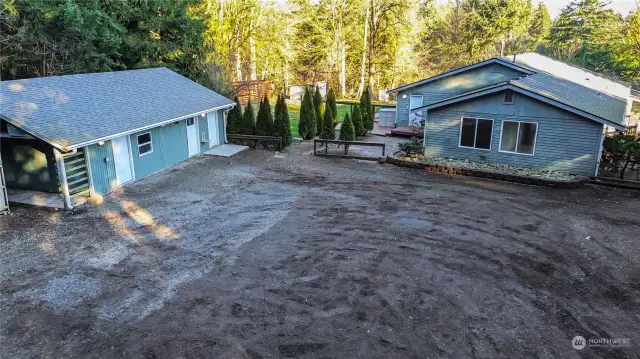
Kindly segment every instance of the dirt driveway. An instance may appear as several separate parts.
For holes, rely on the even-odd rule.
[[[232,358],[288,357],[316,358],[493,357],[520,358],[637,357],[640,345],[640,193],[599,188],[553,190],[484,180],[458,179],[370,162],[314,158],[307,143],[282,154],[251,151],[232,159],[197,157],[175,168],[136,183],[108,197],[104,205],[68,213],[14,206],[14,214],[0,218],[0,348],[2,357],[199,357]],[[630,347],[573,349],[570,340],[575,336],[630,339]]]

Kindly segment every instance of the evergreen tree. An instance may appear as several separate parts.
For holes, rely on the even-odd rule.
[[[338,119],[337,106],[336,101],[336,97],[335,93],[333,89],[330,89],[327,95],[326,102],[326,106],[330,108],[332,112],[333,118],[333,124],[337,123]]]
[[[352,122],[348,113],[347,113],[342,123],[340,130],[339,138],[340,140],[349,141],[354,141],[356,138],[355,130]]]
[[[276,103],[275,110],[275,115],[274,126],[275,136],[281,137],[283,142],[283,146],[286,147],[290,145],[292,141],[292,136],[287,106],[283,95],[279,95]]]
[[[315,110],[313,105],[312,96],[308,89],[306,89],[303,98],[300,111],[300,117],[298,127],[299,132],[300,136],[304,139],[311,139],[315,137],[317,129],[316,120]]]
[[[365,126],[364,128],[361,112],[359,106],[354,106],[354,109],[351,118],[353,125],[355,130],[356,136],[364,136],[366,133]]]
[[[363,128],[364,126],[365,133],[370,131],[374,128],[373,108],[371,102],[371,96],[370,89],[367,87],[360,97],[360,101],[359,105],[362,118]]]
[[[322,118],[322,96],[321,94],[318,86],[316,86],[315,91],[313,95],[313,103],[315,114],[316,123],[317,129],[317,134],[321,134],[322,132],[323,123]]]
[[[335,139],[335,133],[333,121],[333,114],[330,107],[326,105],[325,110],[325,112],[323,118],[323,131],[320,136],[322,139],[326,139],[331,140]]]
[[[251,135],[255,134],[255,130],[256,122],[253,107],[249,99],[249,101],[242,116],[242,122],[240,128],[240,134]]]
[[[241,105],[237,96],[236,95],[234,99],[235,103],[235,107],[230,110],[227,117],[227,128],[226,130],[228,134],[238,134],[240,131],[240,127],[242,119],[242,109]]]
[[[261,101],[257,117],[256,126],[256,135],[263,136],[271,136],[273,133],[273,117],[271,113],[271,107],[269,103],[268,98],[265,96],[263,100]]]

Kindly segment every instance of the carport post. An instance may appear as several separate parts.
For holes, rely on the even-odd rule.
[[[69,210],[73,209],[71,201],[67,179],[66,175],[66,171],[62,155],[58,149],[54,149],[54,154],[57,166],[58,166],[58,171],[60,182],[61,189],[64,202],[65,209]]]

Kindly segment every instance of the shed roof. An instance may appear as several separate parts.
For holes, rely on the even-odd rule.
[[[234,106],[235,102],[166,68],[160,68],[59,76],[7,81],[0,82],[0,117],[31,134],[44,140],[56,147],[65,150],[76,148],[195,115],[202,112]]]

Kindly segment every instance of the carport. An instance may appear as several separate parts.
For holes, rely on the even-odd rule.
[[[84,203],[89,195],[90,180],[83,150],[64,151],[31,134],[14,126],[3,119],[0,122],[0,150],[2,161],[2,175],[8,201],[18,203],[63,209],[70,208],[74,205]]]

